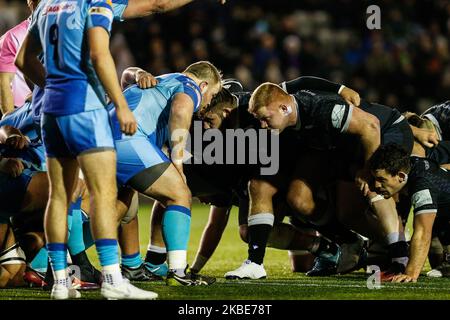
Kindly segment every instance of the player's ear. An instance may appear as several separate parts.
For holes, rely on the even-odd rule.
[[[288,116],[291,112],[292,114],[292,108],[290,106],[282,104],[281,106],[280,104],[280,109],[284,116]]]
[[[202,95],[205,94],[208,88],[208,82],[204,81],[201,82],[199,88],[200,86],[201,93]]]
[[[400,171],[398,174],[399,178],[399,181],[402,182],[402,183],[407,181],[408,179],[408,174],[407,174],[404,172]]]
[[[230,115],[232,108],[224,108],[222,112],[223,116],[223,118],[226,118]]]

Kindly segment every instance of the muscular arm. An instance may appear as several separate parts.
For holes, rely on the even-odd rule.
[[[303,76],[290,81],[281,83],[281,87],[291,94],[296,92],[300,90],[317,90],[336,93],[340,95],[346,102],[355,106],[360,106],[360,98],[359,94],[355,91],[343,85],[335,83],[325,79],[317,77],[309,76]]]
[[[123,14],[123,19],[129,19],[142,17],[150,15],[156,13],[160,13],[165,12],[176,9],[192,2],[194,0],[129,0],[128,5]]]
[[[11,83],[15,75],[14,73],[4,72],[0,72],[0,112],[3,114],[13,111],[14,107],[14,100],[13,93],[11,87]]]
[[[182,167],[183,155],[187,137],[189,133],[189,130],[194,109],[194,105],[191,97],[184,93],[177,93],[175,96],[171,104],[171,108],[169,120],[169,129],[170,141],[172,149],[171,156],[171,160],[179,171],[183,173]]]
[[[419,276],[425,262],[429,249],[431,241],[433,223],[435,219],[436,215],[435,213],[425,212],[414,217],[414,230],[411,242],[410,257],[405,273],[409,276],[416,280]]]
[[[346,131],[347,133],[359,136],[365,152],[365,161],[367,161],[372,155],[379,146],[381,142],[380,126],[379,121],[376,117],[358,108],[353,108],[353,110],[349,125]]]
[[[16,57],[15,64],[30,81],[35,84],[42,88],[45,86],[45,69],[38,57],[42,50],[41,44],[32,34],[28,33]]]
[[[115,106],[121,129],[126,134],[134,134],[136,130],[136,123],[123,94],[117,78],[115,65],[109,49],[109,33],[102,27],[93,27],[88,30],[88,37],[90,49],[90,57],[95,70],[99,78],[109,97]]]
[[[198,273],[212,256],[220,241],[223,233],[228,221],[229,215],[230,207],[218,207],[211,205],[210,209],[209,218],[208,222],[203,231],[202,236],[200,241],[200,245],[195,258],[193,265],[191,269],[193,272]]]

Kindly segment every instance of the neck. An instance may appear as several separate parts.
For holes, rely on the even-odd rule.
[[[202,81],[196,77],[196,76],[191,73],[187,72],[182,72],[182,74],[190,78],[199,86],[200,86],[200,84]]]

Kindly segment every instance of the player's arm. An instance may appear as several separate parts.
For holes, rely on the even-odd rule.
[[[297,78],[290,81],[284,82],[279,85],[290,94],[294,93],[300,90],[317,90],[336,93],[340,95],[346,102],[355,106],[360,106],[360,97],[358,93],[350,88],[340,84],[332,82],[328,80],[322,78],[310,76],[303,76]]]
[[[15,75],[14,73],[6,72],[0,72],[0,111],[3,115],[8,113],[14,110],[14,100],[13,93],[11,87],[11,82],[12,82]]]
[[[231,207],[218,207],[211,205],[210,209],[209,218],[207,223],[203,231],[200,242],[199,248],[195,257],[191,270],[194,273],[198,273],[208,261],[211,257],[218,245],[220,241],[226,226],[228,222],[229,214]]]
[[[171,144],[171,160],[179,172],[183,175],[183,161],[184,151],[190,128],[192,117],[194,110],[194,103],[192,99],[188,94],[180,92],[175,95],[172,101],[169,119],[169,133],[170,137],[169,140]]]
[[[20,130],[14,127],[7,125],[0,127],[0,144],[4,144],[7,145],[12,148],[17,149],[22,149],[27,146],[28,146],[29,141],[27,137],[22,134]]]
[[[183,6],[193,1],[194,0],[129,0],[128,5],[123,14],[123,19],[127,19],[136,18],[147,16],[156,13],[160,13],[172,10]]]
[[[406,268],[405,275],[399,275],[393,278],[393,282],[415,282],[419,276],[427,257],[431,242],[433,225],[436,215],[435,211],[429,211],[414,216],[414,221],[413,225],[414,231],[411,240],[410,257]]]
[[[41,43],[32,33],[28,32],[17,55],[15,60],[15,64],[30,81],[35,84],[44,89],[45,83],[45,76],[46,74],[45,69],[38,57],[42,50]]]
[[[136,132],[137,126],[134,116],[130,110],[123,94],[117,78],[115,65],[109,49],[109,35],[107,30],[103,27],[97,26],[88,29],[88,40],[90,48],[90,57],[94,68],[99,78],[109,97],[115,106],[118,119],[121,127],[121,131],[128,135],[132,135]]]
[[[346,133],[358,136],[363,146],[365,155],[364,157],[366,162],[369,159],[379,146],[381,141],[380,126],[379,120],[375,116],[364,111],[358,108],[352,108],[352,113],[351,113],[347,130],[345,130]]]
[[[419,128],[412,125],[410,125],[411,129],[416,140],[422,145],[429,148],[436,146],[439,142],[438,137],[435,131],[424,128]]]
[[[154,87],[159,81],[150,73],[138,67],[130,67],[123,71],[121,79],[121,84],[122,90],[131,85],[136,84],[143,89]]]

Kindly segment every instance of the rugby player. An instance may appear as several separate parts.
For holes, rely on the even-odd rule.
[[[332,95],[319,92],[301,91],[292,96],[288,95],[282,88],[273,84],[266,83],[260,86],[253,94],[249,106],[249,110],[255,117],[261,121],[261,126],[266,128],[283,130],[288,127],[306,143],[311,142],[312,146],[326,149],[337,145],[337,141],[343,132],[358,137],[363,146],[362,161],[359,165],[358,179],[362,191],[373,199],[377,195],[369,192],[367,170],[364,163],[370,156],[380,143],[381,138],[385,142],[389,140],[388,127],[401,123],[395,131],[400,131],[400,135],[391,135],[404,141],[412,150],[412,134],[407,123],[405,124],[400,114],[396,115],[388,112],[388,107],[380,107],[365,103],[359,108],[355,108],[336,95]],[[262,180],[250,183],[250,196],[255,195],[250,214],[259,222],[254,230],[259,229],[258,243],[249,246],[249,257],[252,251],[257,251],[255,260],[260,263],[245,263],[237,270],[228,274],[230,276],[246,272],[265,273],[261,265],[267,236],[260,236],[264,233],[263,228],[270,228],[271,222],[272,202],[270,197],[278,191],[272,184]],[[326,204],[317,206],[313,198],[313,194],[309,183],[317,179],[310,179],[307,184],[302,177],[294,180],[290,183],[287,199],[291,207],[319,226],[323,224],[323,220],[330,225],[326,219],[326,215],[329,210]],[[407,252],[406,242],[399,235],[399,226],[394,204],[385,204],[378,197],[372,204],[387,216],[379,218],[384,222],[386,237],[393,245],[393,259],[400,260],[404,263]],[[380,135],[380,120],[370,113],[376,114],[377,112],[384,116],[385,134]],[[319,172],[320,166],[315,170],[304,166],[299,169],[309,175]],[[365,108],[368,112],[361,110]]]
[[[157,294],[136,288],[122,277],[118,261],[117,229],[114,224],[116,195],[114,143],[106,109],[105,92],[115,104],[121,130],[130,136],[136,132],[136,122],[122,94],[114,70],[114,64],[109,49],[109,36],[113,15],[110,3],[101,0],[94,3],[74,2],[68,6],[65,2],[56,0],[41,3],[35,11],[30,29],[16,60],[18,65],[29,79],[41,88],[45,87],[42,121],[43,140],[45,145],[51,194],[46,213],[45,228],[48,251],[55,281],[52,289],[51,298],[58,299],[77,298],[81,295],[71,287],[67,272],[66,250],[67,226],[65,218],[68,205],[80,167],[86,180],[93,206],[92,219],[92,227],[103,275],[102,294],[107,299],[155,299]],[[43,49],[45,68],[37,56]],[[86,65],[92,71],[86,74],[82,65]],[[74,19],[76,24],[68,23]]]
[[[221,90],[221,74],[210,62],[200,61],[187,67],[184,72],[169,74],[157,77],[158,84],[154,88],[143,89],[136,85],[129,86],[124,92],[125,97],[138,123],[138,131],[132,138],[119,133],[115,110],[110,111],[117,151],[117,179],[119,184],[130,187],[139,192],[160,201],[166,207],[162,223],[163,234],[167,246],[169,271],[166,279],[167,285],[194,285],[198,284],[187,272],[187,260],[186,253],[189,237],[191,196],[183,170],[184,148],[193,113],[206,107],[210,102],[213,96]],[[169,142],[171,151],[169,156],[162,152],[163,146]]]
[[[392,282],[416,282],[424,265],[430,246],[433,227],[435,223],[438,229],[448,230],[449,221],[450,189],[450,175],[447,170],[443,169],[435,161],[425,158],[412,156],[400,146],[395,144],[390,144],[381,147],[375,152],[369,162],[370,169],[375,179],[375,186],[378,192],[387,198],[403,193],[408,197],[408,205],[412,205],[414,213],[413,231],[409,260],[404,272],[393,277]],[[440,239],[444,245],[450,245],[449,237]]]

